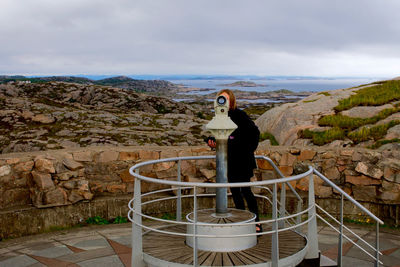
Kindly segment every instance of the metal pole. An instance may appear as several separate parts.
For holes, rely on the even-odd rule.
[[[376,239],[375,243],[376,242],[375,246],[376,252],[375,257],[376,255],[376,260],[374,266],[377,267],[379,266],[379,224],[380,223],[376,222]]]
[[[176,216],[176,221],[181,221],[182,215],[182,211],[181,194],[181,187],[179,186],[177,190],[177,200],[176,207],[177,205]],[[180,182],[181,182],[181,160],[178,161],[177,170],[177,181]]]
[[[286,183],[281,183],[281,187],[280,204],[280,216],[278,217],[285,217],[286,213]],[[286,221],[282,220],[280,221],[279,222],[279,228],[284,228],[285,226],[285,222]]]
[[[132,252],[131,267],[144,267],[145,265],[143,259],[142,236],[142,230],[140,226],[136,224],[142,224],[142,219],[140,214],[141,212],[141,182],[139,178],[135,178],[134,191],[134,211],[133,215],[132,232]],[[139,175],[139,168],[134,171]]]
[[[272,267],[278,267],[279,259],[279,245],[278,228],[278,224],[277,219],[278,215],[277,208],[277,185],[275,182],[273,185],[273,200],[272,219],[274,220],[272,224],[272,229],[273,231],[271,241],[272,245],[271,254]]]
[[[194,226],[193,229],[194,229],[193,234],[194,234],[193,239],[193,266],[196,267],[198,266],[198,259],[197,240],[197,218],[197,188],[198,187],[194,186],[194,191],[193,195],[194,197],[193,204],[194,208],[193,213],[194,218],[193,219]]]
[[[216,154],[216,183],[227,183],[227,155],[228,149],[227,145],[229,140],[223,139],[217,139]],[[227,205],[228,200],[227,199],[227,188],[216,188],[216,213],[222,215],[226,214],[228,212]]]
[[[338,267],[341,267],[342,265],[342,257],[343,235],[343,199],[344,197],[342,193],[341,196],[340,213],[340,223],[339,234],[338,251],[338,256],[337,263]]]
[[[313,219],[309,220],[308,227],[308,231],[307,235],[309,243],[309,247],[305,258],[308,259],[314,259],[319,258],[318,241],[317,223],[316,218],[315,197],[314,193],[314,189],[313,174],[309,174],[309,189],[308,202],[308,206],[312,208],[308,211],[308,217]]]

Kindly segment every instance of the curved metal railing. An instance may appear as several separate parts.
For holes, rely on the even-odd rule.
[[[343,225],[343,198],[345,197],[378,223],[384,224],[383,222],[310,165],[308,170],[302,174],[286,177],[282,173],[270,158],[264,156],[256,155],[257,159],[267,160],[280,177],[277,179],[251,182],[229,183],[214,183],[182,182],[181,177],[181,162],[185,160],[204,160],[215,159],[215,156],[201,156],[179,157],[148,161],[136,164],[128,170],[135,179],[134,198],[128,203],[129,209],[128,217],[132,224],[132,266],[138,267],[143,266],[142,229],[160,233],[194,238],[193,254],[194,258],[193,265],[198,266],[198,259],[197,238],[219,237],[215,235],[201,235],[196,233],[197,222],[198,198],[215,196],[215,193],[197,193],[199,188],[257,187],[265,191],[265,195],[255,193],[256,197],[268,201],[272,208],[271,219],[252,222],[241,223],[241,225],[250,225],[259,223],[271,225],[271,230],[260,233],[254,233],[242,235],[224,235],[224,237],[235,237],[271,234],[271,263],[272,267],[279,266],[279,251],[278,232],[293,230],[302,235],[301,228],[306,225],[308,230],[306,235],[307,241],[306,250],[308,258],[315,258],[319,257],[317,230],[317,217],[332,227],[330,223],[317,213],[316,207],[332,220],[339,222],[340,226],[339,232],[338,255],[338,263],[341,264],[342,252],[342,242],[344,237],[354,243],[354,241],[343,233],[343,228],[349,229]],[[342,195],[340,222],[315,203],[313,175],[320,178]],[[156,179],[140,175],[140,168],[149,165],[166,162],[177,162],[177,172],[176,181]],[[176,201],[176,219],[171,221],[142,213],[143,206],[162,201]],[[309,177],[308,207],[302,210],[303,204],[302,198],[289,182]],[[193,199],[193,222],[182,221],[182,199]],[[286,184],[297,199],[297,208],[296,213],[290,214],[286,209]],[[171,187],[141,194],[141,181],[165,185]],[[377,267],[380,262],[379,257],[378,233],[379,229],[377,225],[377,235],[375,248],[368,244],[374,251],[372,254],[356,244],[364,252],[375,260]],[[193,225],[194,230],[193,234],[177,232],[166,230],[172,225]],[[142,222],[142,218],[168,224],[160,227],[145,226]],[[228,227],[236,223],[218,224],[219,227]],[[142,202],[142,197],[160,197]],[[202,226],[216,226],[216,224],[200,222]],[[175,196],[166,196],[161,193],[175,192]],[[194,193],[182,194],[182,190],[189,190]],[[278,201],[278,184],[280,184],[280,201]],[[362,239],[350,230],[350,233]],[[271,194],[271,199],[266,195]]]

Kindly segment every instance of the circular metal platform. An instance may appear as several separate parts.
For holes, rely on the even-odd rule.
[[[193,266],[193,248],[186,245],[185,236],[168,235],[155,232],[149,232],[143,235],[143,243],[144,259],[148,266]],[[199,266],[264,266],[266,267],[271,266],[271,235],[262,235],[257,238],[257,244],[251,248],[239,251],[231,252],[215,252],[200,250],[198,252],[198,260]],[[307,244],[306,238],[299,234],[290,230],[279,232],[279,254],[281,266],[294,266],[302,261],[306,252]],[[182,226],[172,226],[164,229],[172,232],[181,233],[186,233],[186,228],[183,224]],[[263,225],[264,230],[269,231],[268,226]]]

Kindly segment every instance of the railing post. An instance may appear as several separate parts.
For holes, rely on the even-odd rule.
[[[342,258],[343,236],[343,199],[344,197],[342,193],[341,195],[340,212],[340,224],[339,233],[338,250],[338,254],[337,263],[338,267],[341,267],[342,265]]]
[[[302,202],[299,200],[298,199],[297,206],[297,213],[300,213],[302,209]],[[296,218],[296,223],[298,226],[301,222],[301,215],[298,215]],[[296,228],[297,232],[301,233],[302,231],[301,226],[300,226]]]
[[[177,189],[177,195],[176,212],[176,221],[181,221],[182,215],[182,211],[181,194],[181,189],[180,185]],[[181,160],[178,160],[177,171],[177,181],[180,182],[181,182]]]
[[[141,180],[135,177],[134,192],[134,202],[133,204],[134,208],[132,228],[132,250],[131,267],[144,267],[145,265],[143,259],[142,236],[142,230],[140,225],[142,224],[142,219],[140,214],[141,212]],[[139,175],[139,168],[134,171]]]
[[[375,255],[376,259],[374,266],[377,267],[379,266],[379,222],[376,222],[376,238],[375,243],[376,241],[375,245],[376,253]]]
[[[281,187],[280,204],[280,216],[278,217],[285,217],[286,213],[286,183],[281,183]],[[283,228],[285,227],[285,223],[284,220],[280,220],[278,224],[279,224],[279,228]]]
[[[312,172],[309,176],[309,183],[308,206],[312,208],[308,211],[308,218],[313,218],[309,221],[308,226],[308,231],[307,235],[309,244],[307,253],[305,258],[308,259],[314,259],[319,258],[318,240],[317,225],[316,209],[315,204],[314,185],[313,178],[313,174]]]
[[[272,219],[274,220],[272,224],[272,229],[274,232],[272,233],[271,244],[271,259],[272,267],[278,267],[279,257],[279,245],[278,228],[278,224],[277,220],[278,216],[277,207],[277,185],[275,182],[273,185],[273,202],[272,215]],[[284,184],[281,186],[285,186]]]
[[[197,241],[197,188],[198,187],[194,186],[194,190],[193,197],[194,195],[193,206],[193,217],[194,215],[193,221],[194,225],[193,226],[193,249],[193,266],[196,267],[198,266],[198,260]]]

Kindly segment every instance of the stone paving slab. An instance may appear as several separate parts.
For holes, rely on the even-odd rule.
[[[45,234],[10,240],[0,242],[0,267],[6,267],[10,266],[23,267],[28,266],[32,267],[51,266],[55,266],[59,267],[66,266],[72,267],[76,266],[99,267],[103,266],[107,267],[116,266],[130,266],[131,232],[131,224],[122,224],[119,225],[94,226],[55,232],[50,234]],[[392,267],[400,265],[400,232],[382,232],[380,236],[380,247],[383,254],[381,258],[384,267]],[[337,254],[338,234],[333,230],[327,227],[318,226],[319,234],[319,247],[322,253],[332,260],[336,260]],[[368,266],[373,266],[372,258],[371,260],[355,246],[344,240],[343,247],[343,266],[359,267]],[[364,228],[356,226],[354,231],[374,244],[375,240],[375,229],[369,228]],[[361,241],[354,239],[358,245]]]

